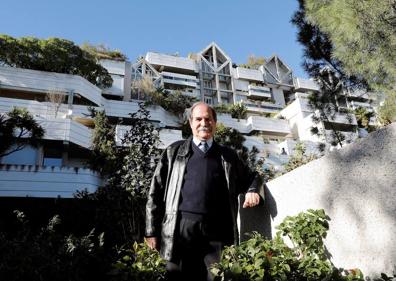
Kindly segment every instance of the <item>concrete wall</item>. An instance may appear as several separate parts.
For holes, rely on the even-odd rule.
[[[383,272],[391,274],[396,264],[396,147],[394,143],[396,136],[396,122],[387,127],[372,133],[366,138],[357,140],[357,142],[301,167],[268,183],[266,191],[266,201],[264,205],[254,209],[241,211],[241,233],[254,230],[258,230],[268,237],[275,235],[275,226],[280,224],[287,215],[295,215],[310,208],[323,208],[331,218],[328,236],[325,243],[336,266],[347,268],[360,268],[366,276]]]

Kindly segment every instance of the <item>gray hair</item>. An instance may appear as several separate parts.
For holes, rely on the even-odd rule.
[[[212,116],[215,122],[217,122],[217,114],[213,107],[212,107],[206,103],[201,101],[197,102],[195,102],[191,107],[186,110],[187,115],[187,119],[190,121],[191,121],[192,115],[192,113],[195,107],[202,104],[207,106],[211,111],[212,112]]]

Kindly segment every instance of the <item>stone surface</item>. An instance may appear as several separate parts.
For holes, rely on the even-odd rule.
[[[360,268],[365,275],[374,275],[384,272],[390,274],[395,270],[396,260],[396,147],[394,143],[396,139],[396,122],[384,128],[372,133],[350,145],[309,163],[268,183],[266,193],[266,201],[264,205],[253,210],[241,210],[241,233],[250,232],[256,230],[269,237],[274,235],[276,226],[288,215],[295,215],[310,208],[323,208],[331,218],[330,229],[325,243],[332,256],[332,261],[336,266],[346,268]]]

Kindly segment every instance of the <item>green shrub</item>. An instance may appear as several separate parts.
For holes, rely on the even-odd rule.
[[[119,258],[113,265],[113,269],[111,272],[112,280],[128,280],[151,281],[165,280],[165,274],[166,270],[165,267],[166,263],[159,255],[158,251],[150,249],[145,243],[137,243],[135,242],[131,248],[122,248],[119,252]]]
[[[228,247],[223,251],[220,263],[214,265],[211,270],[217,280],[305,280],[364,280],[362,272],[357,269],[347,270],[336,268],[327,257],[323,241],[326,236],[329,226],[328,222],[330,218],[327,216],[323,210],[308,210],[307,212],[301,213],[294,217],[288,217],[276,228],[279,230],[273,240],[267,240],[258,233],[253,233],[252,238],[242,243],[238,246],[234,246]],[[289,246],[285,241],[285,237],[289,238],[293,246]]]

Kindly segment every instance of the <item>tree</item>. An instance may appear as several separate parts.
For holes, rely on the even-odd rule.
[[[294,154],[289,158],[288,162],[284,165],[285,171],[285,173],[289,172],[318,158],[316,156],[311,154],[309,155],[306,154],[306,149],[305,145],[301,142],[300,142],[298,143],[297,143],[294,149]]]
[[[113,81],[107,70],[98,63],[96,58],[88,52],[83,50],[72,42],[68,40],[58,38],[40,39],[32,37],[22,37],[18,39],[5,35],[0,35],[0,63],[4,65],[15,67],[54,72],[78,75],[86,79],[90,82],[100,87],[106,88],[111,86]]]
[[[150,121],[149,112],[141,102],[138,111],[130,115],[129,125],[130,129],[121,137],[123,145],[117,146],[115,140],[115,125],[110,123],[103,112],[95,112],[95,127],[93,135],[93,149],[92,158],[89,162],[90,167],[100,172],[107,180],[105,185],[101,187],[93,194],[80,193],[77,197],[90,199],[97,203],[96,215],[95,219],[98,230],[105,233],[105,237],[115,245],[121,245],[135,241],[142,241],[144,225],[146,197],[154,170],[154,166],[159,155],[158,145],[159,141],[159,136],[154,125]]]
[[[360,77],[365,80],[370,88],[379,93],[384,93],[387,100],[388,98],[387,106],[393,105],[393,113],[388,111],[382,112],[389,115],[383,116],[390,121],[396,121],[396,104],[394,96],[396,91],[396,31],[396,5],[395,1],[383,0],[376,1],[342,0],[321,1],[305,0],[305,15],[310,24],[317,26],[321,31],[325,33],[332,46],[332,50],[331,54],[333,58],[341,62],[344,73],[350,76]]]
[[[321,30],[318,26],[310,22],[307,18],[306,9],[304,0],[299,0],[299,8],[295,13],[291,21],[298,29],[297,39],[303,46],[304,57],[303,66],[304,70],[312,77],[313,77],[320,86],[320,92],[313,94],[309,97],[309,104],[313,110],[318,113],[312,116],[315,124],[312,128],[311,133],[318,135],[322,135],[325,133],[319,128],[318,124],[324,124],[331,132],[331,139],[328,141],[335,146],[341,146],[345,138],[344,134],[335,127],[332,122],[340,110],[338,101],[344,96],[344,90],[367,89],[367,83],[363,77],[351,75],[344,70],[343,62],[333,56],[334,49],[333,44],[328,35]],[[346,118],[351,119],[351,116],[347,114]],[[323,150],[323,144],[319,147]]]
[[[39,142],[44,135],[44,129],[35,121],[33,117],[26,109],[14,108],[9,112],[4,114],[0,113],[0,157],[6,156],[12,153],[23,149],[26,145],[37,146]],[[12,147],[13,143],[16,146]],[[9,150],[10,146],[13,149]]]
[[[105,111],[97,111],[90,107],[91,115],[94,119],[94,127],[93,131],[92,136],[91,156],[87,164],[94,170],[98,171],[101,175],[105,176],[109,176],[115,173],[115,172],[120,166],[118,151],[115,138],[115,126],[110,123],[106,115]]]

